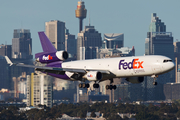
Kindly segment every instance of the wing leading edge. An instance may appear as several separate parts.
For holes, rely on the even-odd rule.
[[[84,74],[90,71],[98,71],[104,74],[110,74],[110,71],[106,70],[90,69],[82,69],[72,68],[68,68],[52,67],[40,66],[28,65],[21,63],[12,63],[12,62],[6,55],[5,58],[8,64],[10,64],[10,66],[14,65],[24,67],[35,68],[35,70],[40,71],[44,73],[53,73],[57,74],[64,75],[66,71],[68,72],[79,73]]]

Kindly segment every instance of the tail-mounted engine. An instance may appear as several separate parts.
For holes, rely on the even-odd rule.
[[[59,60],[63,61],[67,59],[68,57],[68,53],[65,51],[58,51],[55,53],[44,54],[40,56],[35,60],[38,62],[45,63],[49,63],[57,61],[61,61]]]
[[[103,76],[102,77],[102,73],[97,71],[89,71],[88,73],[83,76],[85,78],[90,81],[92,81],[101,80]]]
[[[126,81],[133,83],[140,83],[144,81],[144,77],[129,77],[125,79],[128,80]]]

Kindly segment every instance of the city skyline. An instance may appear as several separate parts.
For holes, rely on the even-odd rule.
[[[180,1],[170,1],[166,0],[162,2],[153,0],[149,1],[122,1],[114,0],[113,2],[108,0],[100,1],[91,0],[91,1],[84,0],[87,11],[87,17],[83,21],[83,27],[89,24],[89,15],[90,17],[91,25],[95,26],[97,30],[103,35],[105,33],[124,33],[124,46],[130,47],[134,46],[136,50],[136,55],[143,55],[145,48],[144,42],[149,26],[151,15],[151,13],[157,13],[167,26],[166,31],[173,33],[174,41],[176,41],[176,39],[180,39],[179,31],[180,31],[179,27],[180,15],[176,12],[180,10],[179,6]],[[0,8],[1,22],[1,26],[0,30],[1,36],[1,44],[11,44],[13,36],[12,37],[13,30],[21,28],[26,29],[30,29],[32,36],[32,51],[33,55],[38,52],[42,51],[39,40],[37,31],[45,31],[45,22],[52,20],[59,20],[65,22],[66,26],[72,34],[76,35],[76,39],[79,31],[79,24],[78,20],[75,16],[75,11],[77,7],[77,2],[80,0],[71,1],[69,0],[65,1],[61,4],[62,1],[58,0],[52,2],[50,1],[43,1],[43,6],[41,1],[35,1],[37,2],[18,0],[20,1],[3,1]]]

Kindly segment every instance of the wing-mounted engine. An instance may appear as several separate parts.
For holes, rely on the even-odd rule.
[[[65,51],[58,51],[54,53],[50,53],[44,54],[40,56],[35,60],[38,62],[45,63],[49,63],[57,61],[61,61],[59,60],[63,61],[67,59],[68,57],[68,53]]]
[[[125,79],[128,80],[126,81],[133,83],[140,83],[144,81],[144,77],[129,77]]]
[[[101,80],[103,76],[101,72],[95,71],[90,71],[84,75],[83,78],[84,78],[90,81],[94,81]]]

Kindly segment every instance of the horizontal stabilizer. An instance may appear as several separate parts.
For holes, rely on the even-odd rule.
[[[13,65],[12,61],[7,57],[9,56],[5,56],[5,58],[7,62],[8,65],[9,63],[11,67]]]

